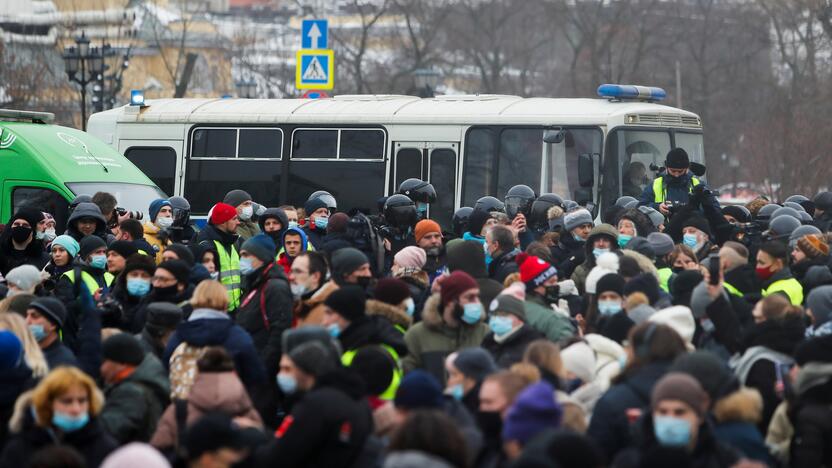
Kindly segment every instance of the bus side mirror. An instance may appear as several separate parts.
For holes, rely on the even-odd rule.
[[[578,158],[578,180],[580,187],[592,187],[594,180],[594,164],[592,155],[588,154],[581,154]]]
[[[695,175],[699,177],[703,177],[705,175],[706,171],[706,166],[700,163],[695,162],[691,162],[690,165],[690,171]]]
[[[578,205],[582,206],[586,206],[593,203],[592,188],[579,188],[574,191],[574,200]]]
[[[563,129],[557,129],[553,130],[545,130],[543,134],[543,142],[550,144],[558,144],[562,142],[565,137],[565,133]]]

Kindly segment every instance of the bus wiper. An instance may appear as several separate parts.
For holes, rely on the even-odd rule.
[[[82,142],[81,141],[81,146],[84,151],[97,162],[99,163],[106,173],[109,173],[109,171],[105,164],[101,161],[89,151],[86,144]]]

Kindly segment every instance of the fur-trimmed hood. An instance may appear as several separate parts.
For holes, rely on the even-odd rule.
[[[713,409],[713,413],[717,421],[721,423],[732,422],[742,422],[754,424],[758,423],[762,416],[763,404],[762,398],[758,390],[747,387],[743,387],[736,391],[717,401]]]
[[[649,258],[642,254],[632,250],[624,249],[620,252],[626,256],[634,259],[638,264],[640,270],[644,273],[649,273],[658,280],[658,271],[655,265]]]
[[[403,310],[399,307],[374,299],[369,299],[366,301],[365,310],[367,315],[372,316],[376,315],[386,318],[394,325],[400,326],[406,329],[409,328],[412,323],[412,318]]]

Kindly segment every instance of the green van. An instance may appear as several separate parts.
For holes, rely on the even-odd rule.
[[[71,128],[51,124],[54,120],[54,114],[0,109],[0,199],[0,223],[6,223],[15,211],[23,207],[30,207],[52,213],[56,219],[58,232],[62,231],[67,222],[69,202],[77,196],[83,194],[92,195],[100,191],[109,192],[115,196],[122,208],[146,212],[152,199],[167,197],[155,184],[128,160],[111,147],[87,133]]]

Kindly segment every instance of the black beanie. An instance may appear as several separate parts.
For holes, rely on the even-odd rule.
[[[182,244],[171,244],[165,248],[165,250],[174,252],[177,255],[178,259],[184,261],[189,267],[193,267],[195,263],[195,258],[193,253],[190,248]]]
[[[491,217],[491,213],[484,210],[478,209],[474,209],[471,213],[469,217],[468,224],[468,231],[474,236],[480,236],[481,231],[487,220]]]
[[[689,168],[690,164],[689,156],[684,149],[680,148],[673,148],[667,155],[666,159],[665,164],[667,168],[680,169],[684,169]]]
[[[803,366],[811,362],[832,363],[832,335],[826,335],[817,338],[813,338],[805,341],[798,346],[794,353],[795,360],[798,365]]]
[[[320,198],[314,198],[307,201],[304,205],[304,210],[307,216],[311,216],[314,212],[321,208],[327,208],[327,204]]]
[[[648,298],[652,306],[659,300],[660,296],[658,281],[651,273],[643,273],[627,281],[624,290],[624,294],[629,296],[631,294],[636,291],[644,293]]]
[[[344,286],[329,295],[325,301],[325,305],[340,315],[345,319],[352,322],[365,316],[365,304],[366,298],[364,290],[357,286]]]
[[[347,247],[336,250],[332,254],[331,260],[332,276],[334,281],[339,284],[342,284],[345,277],[351,274],[364,264],[369,263],[366,255],[358,249],[351,247]]]
[[[363,346],[355,355],[350,365],[350,369],[354,371],[365,382],[368,395],[380,395],[389,387],[394,375],[394,369],[396,369],[396,363],[387,351],[377,345]]]
[[[694,215],[685,219],[682,226],[683,229],[687,227],[693,227],[705,233],[709,237],[712,235],[709,223],[703,216]]]
[[[80,242],[79,258],[86,261],[87,256],[91,254],[94,251],[102,247],[106,247],[105,241],[99,237],[95,235],[90,235],[82,238]]]
[[[153,275],[156,267],[153,258],[148,255],[140,254],[137,253],[132,255],[128,258],[123,272],[125,276],[132,271],[139,270],[147,272],[151,276]]]
[[[621,275],[613,273],[608,273],[599,279],[596,285],[596,295],[600,295],[604,292],[614,292],[623,297],[626,281]]]
[[[122,257],[126,259],[132,255],[137,253],[139,251],[136,247],[132,242],[128,241],[114,241],[108,246],[107,251],[114,251]]]
[[[118,333],[105,340],[102,344],[102,359],[109,360],[118,363],[138,366],[144,360],[144,352],[139,342],[133,335],[126,333]]]
[[[157,269],[163,269],[171,273],[179,283],[187,285],[189,283],[190,271],[191,270],[185,262],[181,260],[170,260],[160,263],[157,267]]]

